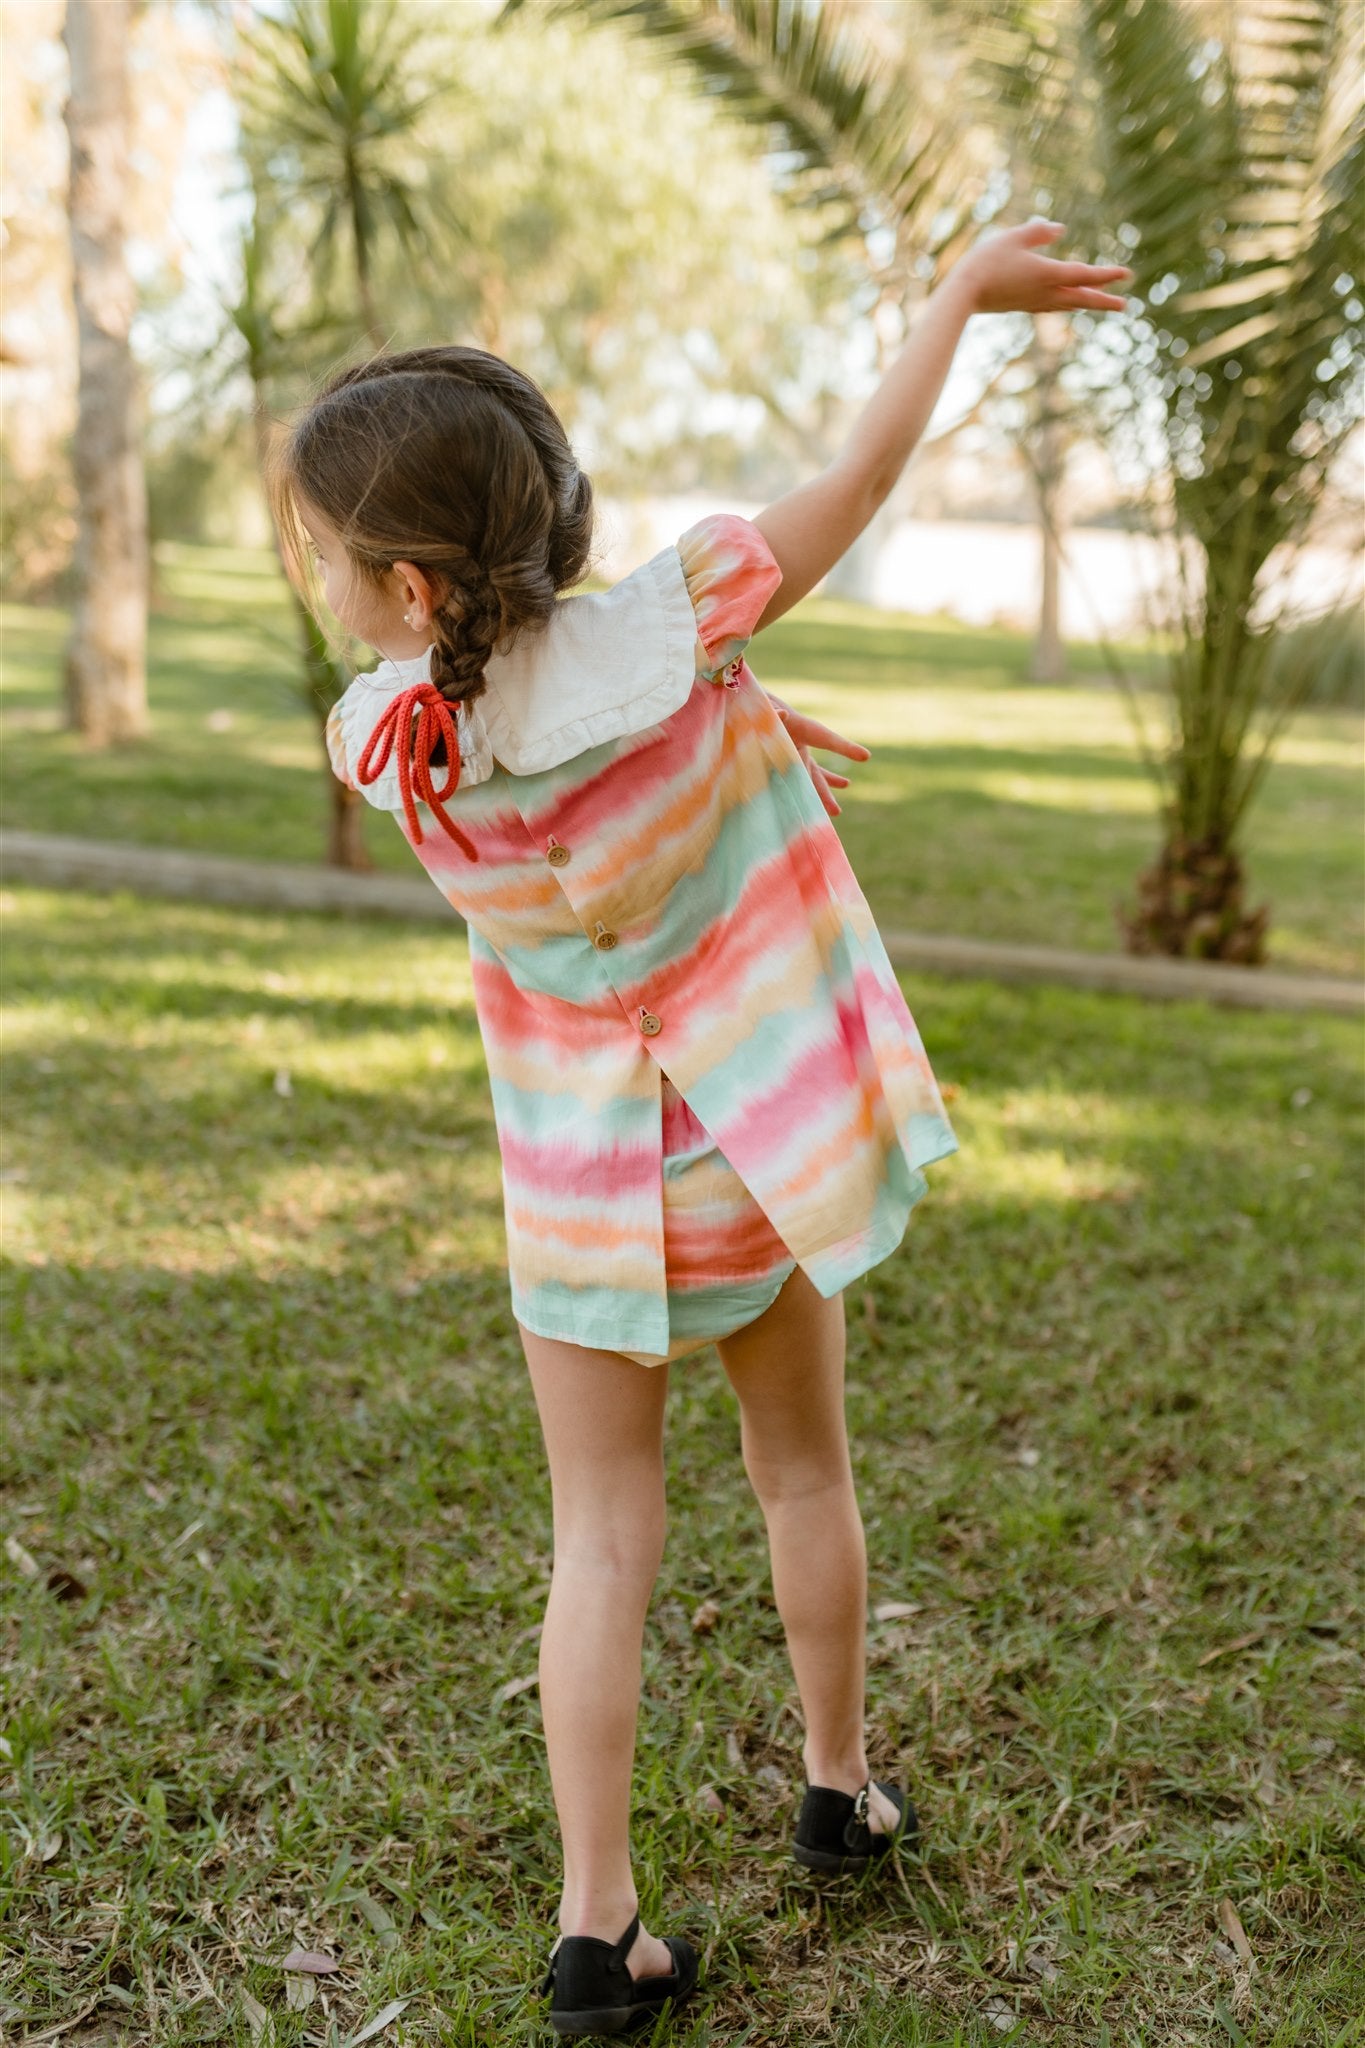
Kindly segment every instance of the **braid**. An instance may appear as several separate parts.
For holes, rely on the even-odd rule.
[[[473,703],[486,687],[485,666],[506,631],[503,605],[492,582],[478,562],[466,554],[432,621],[434,641],[431,662],[431,679],[448,703]]]

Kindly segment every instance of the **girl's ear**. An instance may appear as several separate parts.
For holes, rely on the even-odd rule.
[[[399,594],[404,610],[405,621],[417,632],[429,628],[441,601],[441,590],[438,580],[411,561],[398,561],[393,564],[394,573],[399,580]]]

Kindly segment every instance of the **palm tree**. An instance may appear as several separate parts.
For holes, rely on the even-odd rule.
[[[1202,574],[1174,579],[1173,740],[1159,768],[1165,815],[1164,843],[1126,923],[1132,949],[1248,961],[1262,958],[1267,912],[1245,910],[1240,838],[1284,723],[1311,688],[1312,671],[1277,657],[1267,586],[1271,557],[1302,542],[1344,438],[1359,420],[1362,363],[1360,219],[1365,146],[1361,99],[1361,23],[1350,0],[1247,0],[1216,10],[1189,0],[1082,0],[1088,59],[1098,84],[1108,192],[1147,311],[1127,367],[1136,402],[1156,410],[1163,426],[1165,503],[1176,542],[1193,541]]]
[[[277,379],[291,375],[309,344],[331,326],[324,316],[284,333],[270,287],[270,244],[266,222],[274,197],[262,178],[259,165],[253,165],[253,211],[240,243],[241,282],[238,296],[227,312],[252,391],[252,428],[258,468],[263,481],[269,473],[275,430],[271,398]],[[287,580],[288,600],[298,637],[302,667],[302,693],[323,734],[331,708],[347,686],[350,675],[292,580]],[[328,863],[358,872],[373,866],[363,834],[363,799],[334,775],[328,762],[329,814]],[[284,568],[284,555],[276,532],[275,547]]]
[[[418,83],[419,67],[429,69],[421,26],[409,15],[404,26],[393,0],[291,0],[279,16],[263,16],[244,46],[248,67],[242,93],[249,118],[246,151],[253,187],[253,215],[242,244],[242,290],[230,313],[253,389],[253,426],[263,475],[268,464],[272,434],[272,399],[281,386],[298,386],[323,334],[344,347],[346,323],[324,308],[341,275],[370,350],[382,350],[387,339],[376,296],[376,271],[396,250],[418,263],[423,249],[440,238],[436,223],[428,218],[416,166],[419,124],[444,87]],[[302,228],[312,256],[312,282],[325,304],[285,334],[271,287],[267,219],[278,211]],[[301,646],[304,695],[322,730],[349,676],[311,613],[290,585]],[[362,801],[334,777],[327,764],[330,802],[329,861],[344,868],[368,868]]]
[[[290,0],[278,17],[262,13],[248,44],[254,67],[246,82],[247,107],[273,183],[291,202],[316,216],[313,250],[320,286],[329,285],[342,258],[347,262],[363,331],[373,351],[384,348],[386,337],[375,296],[375,269],[387,243],[395,243],[416,261],[435,224],[424,216],[413,142],[423,116],[445,87],[420,84],[431,38],[413,10],[400,11],[395,0]]]
[[[96,746],[136,738],[148,730],[145,659],[148,582],[147,512],[138,376],[128,337],[137,299],[124,254],[129,172],[128,0],[68,0],[64,30],[71,75],[65,118],[70,141],[69,217],[79,348],[79,400],[73,455],[79,510],[74,617],[66,658],[67,721]]]

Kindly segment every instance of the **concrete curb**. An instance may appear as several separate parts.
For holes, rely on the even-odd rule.
[[[0,875],[9,882],[106,893],[119,891],[261,909],[341,914],[460,925],[458,915],[428,880],[380,874],[355,874],[319,866],[251,861],[62,836],[0,831]],[[1262,1010],[1317,1010],[1357,1016],[1365,1010],[1365,986],[1350,980],[1184,961],[1087,953],[1027,945],[889,931],[882,936],[897,968],[1011,982],[1044,983],[1165,1000],[1193,1000]]]

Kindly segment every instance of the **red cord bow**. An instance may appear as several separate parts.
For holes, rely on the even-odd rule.
[[[355,775],[361,784],[373,783],[384,772],[394,747],[398,746],[398,778],[405,816],[414,840],[421,845],[423,836],[416,808],[415,795],[426,804],[444,831],[472,861],[478,858],[475,847],[442,808],[458,787],[461,765],[455,711],[430,681],[411,686],[393,699],[373,729],[358,762]],[[438,738],[445,740],[448,775],[443,788],[435,789],[432,775],[431,754]],[[411,732],[414,711],[416,715],[416,731]]]

